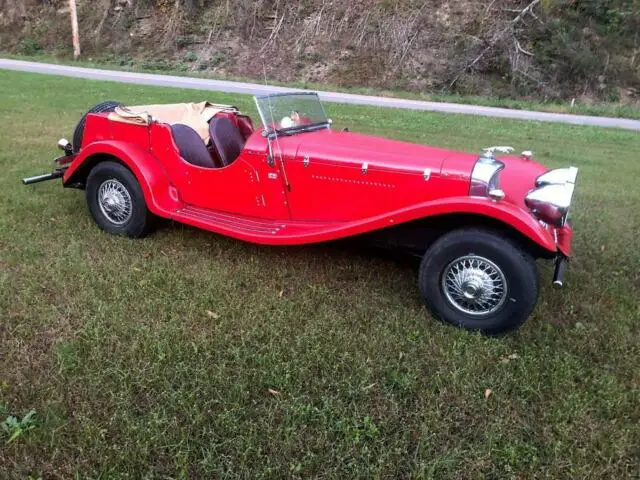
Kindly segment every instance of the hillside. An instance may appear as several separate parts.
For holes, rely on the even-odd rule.
[[[222,77],[243,77],[291,82],[323,83],[346,87],[352,86],[509,97],[637,102],[640,95],[640,0],[427,0],[356,0],[349,2],[322,0],[285,1],[215,0],[77,0],[83,58],[157,70],[199,71]],[[40,51],[71,58],[70,25],[66,0],[0,0],[0,50],[29,55]]]

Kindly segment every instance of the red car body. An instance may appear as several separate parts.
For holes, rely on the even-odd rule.
[[[551,170],[532,160],[530,152],[496,158],[494,153],[508,147],[493,147],[481,155],[459,152],[332,129],[317,99],[310,108],[324,121],[317,124],[294,109],[279,125],[299,125],[294,133],[283,128],[279,135],[272,117],[267,122],[256,98],[264,127],[254,130],[251,121],[234,109],[219,110],[207,125],[226,123],[242,145],[231,161],[213,168],[196,165],[178,140],[173,125],[145,113],[143,123],[116,120],[112,112],[88,113],[77,127],[73,145],[65,141],[58,145],[66,151],[54,173],[24,180],[25,184],[61,177],[65,187],[86,188],[88,206],[98,225],[112,233],[139,236],[146,232],[148,213],[249,242],[272,245],[293,245],[323,242],[358,236],[385,237],[390,243],[423,256],[419,278],[421,292],[431,310],[447,322],[492,334],[517,328],[530,315],[538,296],[536,258],[556,258],[554,285],[562,286],[566,262],[570,255],[573,231],[567,220],[577,174],[575,167]],[[210,162],[209,154],[194,130],[199,147]],[[211,133],[212,145],[220,150],[215,133]],[[271,110],[271,97],[267,101],[261,108]]]
[[[528,238],[552,256],[558,252],[570,256],[572,231],[568,224],[558,228],[540,223],[524,204],[525,194],[534,187],[535,178],[548,169],[523,157],[512,156],[500,158],[507,166],[501,174],[501,185],[506,195],[500,203],[489,198],[469,197],[471,173],[479,155],[453,151],[348,132],[339,132],[327,129],[279,138],[274,144],[274,155],[285,160],[269,166],[267,140],[258,129],[250,135],[238,159],[226,168],[212,169],[195,166],[181,158],[168,125],[156,122],[146,126],[109,121],[107,113],[88,114],[80,153],[74,156],[63,175],[63,185],[73,185],[103,155],[113,156],[126,165],[140,182],[149,209],[156,215],[250,242],[275,245],[292,245],[327,241],[365,233],[419,219],[443,215],[468,214],[495,219]]]

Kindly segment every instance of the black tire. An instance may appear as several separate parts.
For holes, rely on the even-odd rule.
[[[515,330],[527,320],[534,308],[537,301],[539,289],[539,279],[536,265],[532,256],[509,239],[494,231],[470,228],[452,231],[442,236],[432,244],[425,254],[421,263],[419,274],[419,285],[421,293],[427,305],[434,315],[445,322],[471,330],[478,330],[486,334],[495,335]],[[500,279],[504,278],[506,285],[505,294],[496,293],[496,304],[480,312],[468,313],[475,307],[465,303],[466,299],[457,300],[455,292],[443,278],[450,271],[453,275],[457,271],[456,266],[461,259],[471,265],[471,272],[479,272],[472,269],[479,263],[498,280],[490,286],[502,283]],[[474,287],[479,284],[466,281],[467,293],[472,293]]]
[[[148,210],[141,187],[133,173],[123,165],[114,161],[105,161],[97,164],[91,171],[86,182],[86,199],[91,214],[98,225],[108,233],[136,238],[144,236],[152,231],[155,225],[153,214]],[[99,199],[101,186],[107,187],[115,187],[116,191],[117,207],[107,205]],[[127,205],[130,207],[122,209],[122,205]]]
[[[122,104],[119,102],[111,101],[107,101],[99,104],[93,107],[84,114],[81,118],[76,127],[74,131],[72,144],[74,153],[76,153],[80,151],[82,144],[83,135],[86,121],[87,114],[94,113],[113,112],[117,106]]]

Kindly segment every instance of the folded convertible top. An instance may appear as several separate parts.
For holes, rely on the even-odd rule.
[[[147,125],[153,121],[170,124],[186,124],[195,130],[205,142],[209,139],[208,121],[220,112],[240,113],[236,106],[210,103],[205,101],[197,103],[163,104],[159,105],[121,106],[116,107],[115,111],[109,114],[109,120],[142,125]]]

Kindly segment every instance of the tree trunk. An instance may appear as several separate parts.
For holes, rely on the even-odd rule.
[[[76,0],[69,0],[70,14],[71,18],[73,47],[74,55],[74,59],[78,59],[81,53],[80,46],[79,33],[77,15]]]

